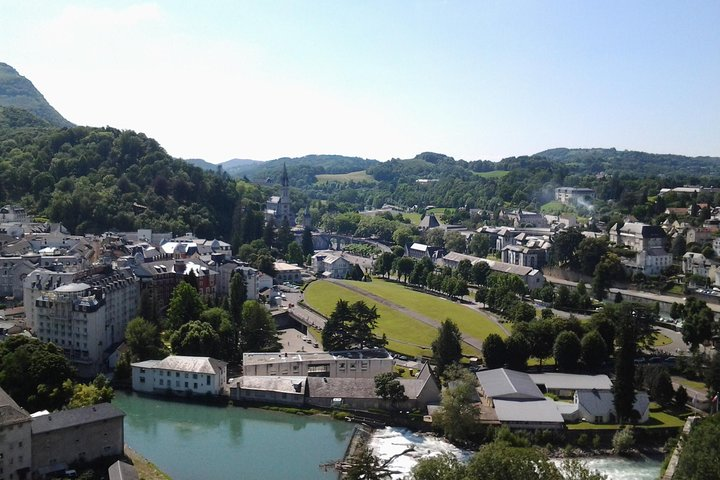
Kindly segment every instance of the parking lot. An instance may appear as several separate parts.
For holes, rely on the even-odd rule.
[[[282,346],[281,349],[282,352],[322,352],[323,350],[320,346],[318,339],[315,339],[310,333],[306,335],[295,329],[286,329],[278,331],[280,341]]]

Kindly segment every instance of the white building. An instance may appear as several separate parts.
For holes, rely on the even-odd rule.
[[[140,296],[139,283],[129,270],[114,270],[107,266],[76,273],[61,273],[40,269],[33,271],[25,278],[23,299],[28,326],[42,341],[51,342],[62,348],[65,354],[73,363],[82,377],[92,377],[102,370],[105,360],[117,345],[122,342],[127,324],[137,314]]]
[[[278,283],[288,282],[302,284],[302,270],[299,266],[292,264],[278,261],[274,263],[274,267],[276,272],[275,279]]]
[[[378,374],[393,371],[394,361],[391,355],[384,349],[368,349],[334,352],[304,353],[306,352],[286,353],[275,352],[269,353],[244,353],[243,358],[243,372],[245,376],[300,376],[362,378],[373,378]]]
[[[543,286],[545,282],[545,278],[541,271],[531,267],[500,262],[465,254],[455,252],[451,252],[442,257],[442,264],[451,268],[457,268],[461,260],[467,260],[474,264],[481,261],[487,263],[493,272],[515,275],[522,279],[527,285],[530,290],[534,290]]]
[[[591,204],[595,198],[595,191],[589,188],[567,187],[559,187],[555,189],[555,199],[564,204],[581,204],[586,206]]]
[[[683,255],[682,262],[682,272],[686,275],[695,275],[705,277],[710,277],[710,270],[713,265],[702,253],[687,252]]]
[[[665,250],[665,244],[668,237],[662,227],[649,225],[637,222],[627,222],[621,227],[617,224],[611,227],[609,234],[610,241],[617,246],[626,246],[636,254],[634,258],[623,258],[622,262],[625,268],[631,272],[640,272],[644,274],[653,276],[658,275],[666,268],[672,265],[672,255]]]
[[[353,264],[339,252],[331,251],[323,251],[313,255],[311,265],[314,273],[323,275],[326,278],[345,279],[347,276],[353,269]]]
[[[181,356],[170,356],[162,360],[149,360],[132,364],[132,387],[134,391],[150,393],[167,393],[201,395],[219,395],[223,393],[227,380],[227,362],[207,357]]]
[[[254,268],[245,266],[235,268],[235,271],[244,275],[247,289],[247,298],[251,300],[258,300],[261,292],[262,292],[273,287],[273,277],[270,276]]]

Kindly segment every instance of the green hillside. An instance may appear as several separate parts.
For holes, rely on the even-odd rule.
[[[35,87],[30,80],[22,76],[12,67],[4,63],[0,63],[0,106],[9,107],[14,107],[28,111],[54,126],[61,127],[70,127],[74,125],[67,120],[50,105],[44,97]]]

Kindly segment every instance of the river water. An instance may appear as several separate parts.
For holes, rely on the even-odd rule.
[[[312,480],[337,478],[337,473],[332,470],[325,472],[319,468],[320,464],[337,460],[343,457],[353,430],[353,424],[333,420],[323,416],[304,416],[252,408],[212,406],[140,396],[117,391],[113,404],[125,412],[125,443],[155,464],[174,480],[210,480],[241,479],[281,480],[285,479]]]

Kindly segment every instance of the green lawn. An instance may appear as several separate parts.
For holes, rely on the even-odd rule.
[[[390,282],[377,278],[370,282],[361,282],[347,281],[356,287],[362,289],[408,309],[415,311],[440,323],[448,318],[452,319],[458,326],[463,334],[469,336],[480,339],[484,339],[493,332],[505,338],[506,336],[502,329],[485,315],[460,304],[432,295],[415,291],[401,284]]]
[[[637,425],[637,428],[647,429],[666,428],[683,428],[685,420],[679,416],[673,415],[678,412],[664,410],[657,404],[651,401],[649,418],[646,423]],[[573,423],[567,424],[567,428],[571,430],[597,430],[601,429],[608,430],[616,430],[622,427],[617,424],[594,424],[587,422]]]
[[[408,219],[414,225],[419,225],[421,218],[421,214],[414,212],[410,212],[412,213],[404,213],[402,214],[404,218]]]
[[[505,176],[510,173],[510,171],[500,170],[494,170],[496,171],[480,172],[475,172],[474,171],[475,175],[485,178],[493,179],[496,178],[501,178]]]
[[[681,377],[674,377],[674,380],[686,387],[692,388],[698,390],[704,390],[706,387],[705,383],[703,382],[691,380]]]
[[[662,333],[656,332],[655,335],[655,339],[652,345],[656,347],[668,345],[672,343],[672,339]]]
[[[366,173],[366,171],[362,170],[361,171],[351,172],[343,174],[324,174],[316,175],[317,183],[327,183],[331,182],[346,183],[351,181],[358,182],[375,182],[374,178]]]
[[[431,356],[432,354],[429,348],[422,348],[415,345],[420,345],[429,347],[437,334],[436,329],[412,318],[398,313],[386,306],[377,304],[366,297],[334,284],[324,281],[315,281],[306,288],[304,294],[306,303],[324,315],[329,316],[333,311],[338,300],[343,299],[349,302],[364,301],[370,305],[376,305],[380,316],[376,330],[378,334],[385,334],[389,339],[388,348],[402,354],[415,357],[420,355]],[[463,352],[469,355],[479,355],[476,351],[465,344]],[[413,345],[410,345],[401,342],[407,342]]]
[[[541,213],[548,214],[559,214],[560,212],[567,211],[567,205],[564,204],[558,201],[552,201],[540,206]]]

